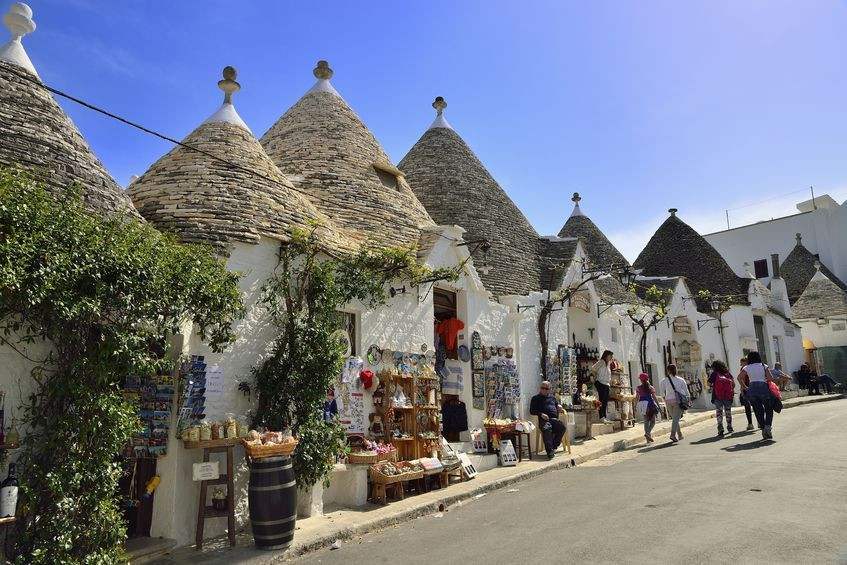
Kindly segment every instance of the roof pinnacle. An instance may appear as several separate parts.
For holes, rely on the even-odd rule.
[[[240,84],[235,80],[237,77],[237,70],[231,66],[226,66],[222,73],[224,78],[217,83],[218,87],[225,93],[224,102],[226,104],[232,104],[232,94],[240,90]]]
[[[678,210],[677,208],[670,208],[668,211],[671,216],[675,217]]]
[[[819,272],[821,268],[821,262],[818,260],[817,259],[814,263],[815,269]]]
[[[798,232],[798,233],[795,234],[796,241],[796,245],[802,245],[802,234]]]
[[[574,192],[571,200],[578,206],[579,205],[579,201],[582,199],[579,194],[578,192]]]
[[[431,106],[436,109],[437,113],[436,119],[434,120],[429,129],[440,128],[452,129],[452,128],[443,115],[443,111],[447,106],[447,104],[443,97],[437,96]]]
[[[438,96],[432,104],[432,107],[437,110],[437,116],[441,116],[443,111],[447,106],[447,104],[443,97]]]
[[[3,23],[12,35],[12,39],[0,48],[0,60],[5,61],[24,68],[37,75],[36,71],[25,51],[21,42],[22,37],[36,30],[36,25],[32,18],[32,9],[26,4],[18,2],[11,5],[8,12],[3,17]]]
[[[579,203],[582,198],[580,196],[578,192],[574,192],[571,199],[574,203],[574,208],[572,212],[571,217],[576,216],[585,216],[581,210]]]
[[[327,80],[331,79],[334,73],[332,69],[329,66],[328,62],[324,60],[318,60],[316,68],[312,71],[315,77],[320,80]]]

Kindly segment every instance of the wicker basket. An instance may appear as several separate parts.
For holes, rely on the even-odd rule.
[[[396,482],[420,479],[424,476],[422,471],[408,471],[398,475],[386,475],[381,472],[382,464],[377,464],[370,467],[370,476],[371,482],[381,484],[391,484]]]
[[[383,453],[377,453],[377,459],[375,459],[379,462],[384,461],[396,461],[397,453],[397,449],[391,451]]]
[[[298,440],[281,444],[266,444],[258,445],[249,443],[246,439],[241,439],[241,442],[245,449],[247,455],[252,459],[291,455],[298,445]]]
[[[347,455],[348,463],[353,464],[366,464],[370,465],[376,463],[378,460],[378,455],[376,452],[360,451],[358,452],[352,452]]]

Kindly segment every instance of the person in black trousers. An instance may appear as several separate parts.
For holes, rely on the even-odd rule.
[[[739,400],[744,408],[747,421],[748,422],[746,430],[755,430],[752,421],[752,407],[743,390],[739,393]],[[747,364],[747,356],[741,358],[740,363],[740,367],[739,374]],[[749,378],[747,378],[744,386],[749,386]]]
[[[543,438],[548,460],[553,459],[555,450],[561,442],[566,430],[565,424],[558,418],[565,411],[550,391],[550,381],[542,381],[539,394],[532,397],[530,405],[530,414],[538,416],[538,424]]]

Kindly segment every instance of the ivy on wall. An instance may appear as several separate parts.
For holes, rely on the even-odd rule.
[[[0,342],[24,354],[23,344],[43,341],[51,345],[48,357],[32,360],[35,389],[24,406],[24,435],[19,461],[21,484],[16,547],[20,563],[108,563],[123,560],[121,545],[127,535],[116,497],[120,468],[116,458],[138,424],[132,411],[120,392],[127,375],[151,375],[170,368],[166,342],[188,320],[215,352],[222,350],[234,339],[230,325],[244,313],[236,273],[229,272],[209,247],[180,244],[174,236],[161,234],[149,226],[124,218],[105,219],[87,213],[78,190],[70,189],[61,200],[47,192],[35,179],[21,172],[0,168]]]

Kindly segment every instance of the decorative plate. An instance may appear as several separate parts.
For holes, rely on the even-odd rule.
[[[366,356],[369,364],[374,366],[379,364],[382,356],[379,348],[376,344],[372,344],[367,351],[367,355]]]
[[[426,353],[428,349],[428,345],[425,343],[424,342],[421,346],[420,350],[422,353]]]
[[[470,361],[470,351],[466,345],[460,345],[458,352],[459,359],[464,362]]]
[[[393,363],[394,352],[392,350],[388,349],[383,349],[381,353],[381,355],[383,363],[389,364]]]
[[[485,360],[487,360],[491,358],[492,354],[491,353],[491,349],[493,348],[485,347],[482,349],[484,361]]]
[[[514,349],[511,347],[509,347],[505,349],[505,355],[507,359],[511,359],[513,357]]]

